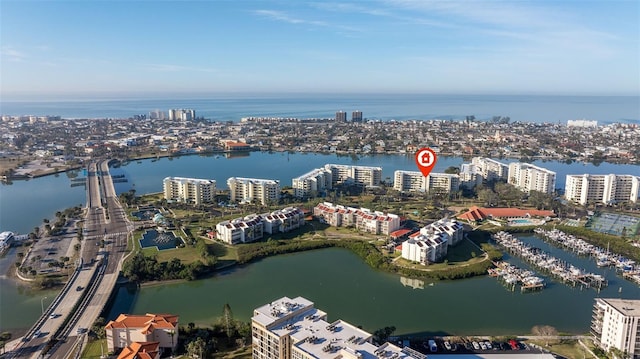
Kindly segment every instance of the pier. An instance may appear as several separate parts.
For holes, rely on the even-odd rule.
[[[609,250],[591,244],[579,238],[556,229],[550,230],[546,230],[541,228],[537,228],[533,231],[544,240],[551,243],[556,246],[566,249],[583,256],[588,256],[595,260],[598,267],[616,267],[616,272],[626,279],[640,285],[640,266],[636,262],[621,255],[609,252]]]
[[[523,260],[540,270],[549,274],[556,279],[564,283],[575,287],[579,285],[583,287],[592,288],[599,290],[607,286],[608,283],[604,277],[600,275],[586,272],[564,261],[558,259],[536,248],[530,246],[517,239],[508,232],[499,232],[492,236],[496,242],[510,253],[518,256]]]
[[[520,268],[504,261],[494,262],[496,267],[488,270],[489,275],[497,278],[512,291],[515,291],[516,286],[519,285],[522,293],[530,292],[534,291],[541,290],[545,287],[544,281],[541,277],[535,276],[534,272]]]

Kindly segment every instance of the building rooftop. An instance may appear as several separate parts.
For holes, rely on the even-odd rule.
[[[640,318],[640,300],[623,299],[607,298],[600,298],[600,300],[606,303],[625,316],[636,317]]]

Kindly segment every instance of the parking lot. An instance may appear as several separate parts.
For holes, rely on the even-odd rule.
[[[524,342],[513,339],[503,341],[499,341],[477,338],[454,337],[456,338],[434,338],[419,342],[414,343],[410,343],[412,348],[419,351],[424,354],[428,355],[439,354],[503,354],[507,353],[516,354],[524,354],[532,352],[532,348]],[[541,352],[537,349],[535,349],[536,354]]]

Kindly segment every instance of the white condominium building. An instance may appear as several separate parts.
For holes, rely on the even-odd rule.
[[[425,355],[409,348],[402,349],[390,343],[386,343],[379,346],[373,344],[371,334],[344,321],[338,320],[331,322],[327,322],[327,313],[315,308],[314,303],[302,297],[291,298],[283,297],[253,310],[252,321],[252,359],[259,359],[361,359],[369,358],[418,359],[426,359]]]
[[[189,203],[197,205],[205,203],[211,202],[215,199],[216,189],[216,180],[177,177],[166,177],[163,181],[163,186],[164,198],[168,201],[175,201]]]
[[[332,180],[332,184],[347,182],[354,182],[366,186],[378,186],[381,184],[382,176],[382,167],[355,166],[332,164],[326,164],[324,168],[331,173]]]
[[[440,190],[448,193],[458,191],[460,184],[460,180],[459,176],[455,174],[437,173],[432,173],[425,177],[421,172],[415,171],[407,171],[399,170],[394,172],[394,189],[399,191],[418,192],[428,192],[431,190]]]
[[[339,205],[335,205],[328,202],[324,202],[314,207],[314,215],[331,226],[342,227],[348,227],[352,226],[359,230],[369,233],[390,235],[394,231],[400,228],[400,217],[394,214],[384,214],[384,212],[374,211],[364,208],[357,209],[352,207],[346,207]]]
[[[265,233],[272,234],[291,231],[304,225],[304,215],[301,209],[293,207],[286,207],[286,208],[271,212],[259,215],[253,214],[246,217],[221,222],[216,225],[216,238],[222,241],[230,244],[234,244],[250,242],[262,239]]]
[[[489,158],[479,157],[474,157],[471,164],[476,165],[482,175],[483,179],[487,181],[496,180],[506,180],[507,178],[509,167],[505,164],[495,160]]]
[[[595,343],[607,352],[611,349],[615,348],[632,358],[640,358],[640,300],[603,298],[596,298],[593,310],[591,328],[591,332],[594,337]]]
[[[257,201],[263,205],[267,205],[270,201],[277,202],[280,197],[280,188],[279,181],[275,180],[232,177],[227,180],[227,184],[230,191],[230,199],[232,202],[249,203],[253,201]]]
[[[331,172],[323,168],[315,169],[301,176],[292,179],[292,186],[295,192],[295,197],[302,198],[316,195],[320,192],[332,188],[332,176]]]
[[[586,174],[582,175],[566,175],[565,194],[566,199],[584,205],[588,203],[594,203],[598,202],[607,204],[621,202],[637,202],[640,194],[640,177],[629,175],[617,175],[613,174],[605,175],[593,175]]]
[[[463,228],[462,224],[452,219],[442,219],[422,228],[418,232],[402,243],[402,257],[408,260],[425,264],[442,261],[448,252],[448,247],[459,243],[463,238]]]
[[[460,186],[468,189],[472,189],[478,185],[482,184],[483,176],[482,172],[481,172],[479,167],[473,164],[463,163],[460,167],[460,171],[459,175],[460,179]]]
[[[275,211],[271,213],[261,215],[264,226],[264,231],[270,234],[281,232],[287,232],[298,228],[304,224],[304,215],[301,209],[293,207],[288,207],[281,210]]]
[[[254,214],[245,217],[221,222],[216,225],[216,237],[217,239],[230,244],[246,243],[256,241],[263,238],[264,230],[264,225],[261,216]]]
[[[534,190],[548,194],[552,194],[555,190],[556,176],[555,172],[527,163],[511,163],[509,166],[508,183],[513,185],[522,191],[527,193]]]

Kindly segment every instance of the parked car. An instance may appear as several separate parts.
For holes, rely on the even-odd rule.
[[[49,317],[50,319],[54,319],[57,318],[58,314],[56,313],[51,313]]]
[[[447,351],[448,349],[449,351],[452,350],[452,346],[451,345],[448,341],[444,341],[444,345]]]
[[[472,345],[475,350],[480,350],[480,346],[479,346],[478,342],[474,341],[473,340]]]
[[[437,352],[438,348],[436,343],[435,340],[429,340],[428,342],[430,351],[433,352]]]

